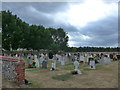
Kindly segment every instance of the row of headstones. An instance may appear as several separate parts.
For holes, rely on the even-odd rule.
[[[90,68],[91,69],[96,69],[96,68],[95,64],[98,63],[101,65],[103,65],[111,63],[111,59],[115,60],[113,59],[117,60],[117,56],[115,55],[112,56],[112,54],[107,54],[105,55],[101,53],[102,54],[87,54],[89,55],[85,54],[87,55],[81,54],[81,56],[78,52],[78,54],[74,54],[72,55],[74,63],[75,71],[75,73],[81,74],[81,71],[77,68],[79,68],[79,61],[85,64],[85,57],[88,56],[87,61],[88,65],[90,65],[89,69]]]
[[[74,61],[74,58],[76,58],[76,55],[77,55],[77,58],[79,58],[80,61],[82,62],[84,59],[85,56],[90,56],[91,54],[90,53],[89,54],[86,54],[86,53],[77,53],[77,54],[74,54],[74,53],[71,54],[71,53],[66,53],[67,54],[57,55],[59,59],[60,58],[59,60],[63,59],[62,60],[65,60],[66,62],[71,60]],[[12,56],[16,56],[16,57],[24,57],[24,56],[30,56],[30,55],[33,56],[34,54],[27,54],[26,55],[24,53],[20,53],[20,54],[14,54]],[[39,53],[37,54],[38,58],[40,58],[40,59],[43,58],[44,55],[46,55],[48,57],[48,54],[43,54],[43,53],[41,54]],[[96,56],[95,57],[96,59],[99,59],[101,55],[100,54],[96,54]],[[3,53],[3,56],[11,56],[11,54],[6,54],[6,53]],[[114,55],[110,54],[110,58],[113,58]],[[93,56],[94,54],[92,54]],[[89,60],[87,59],[87,60]],[[42,56],[42,57],[41,56]],[[52,58],[51,58],[52,59]],[[87,61],[88,62],[88,61]],[[96,62],[97,62],[97,61]]]
[[[42,53],[10,53],[2,52],[2,56],[6,56],[17,57],[22,57],[20,58],[27,57],[29,55],[35,55],[40,56],[41,54]],[[47,54],[48,53],[44,53],[42,54]]]
[[[2,52],[2,56],[6,56],[19,57],[25,57],[26,55],[26,57],[31,54],[32,55],[37,55],[39,58],[41,55],[42,54],[46,54],[48,57],[48,54],[46,53],[8,53]],[[91,54],[94,55],[94,54],[90,53],[67,53],[63,54],[65,56],[69,59],[73,59],[75,54],[79,56],[85,56],[89,55],[90,57]],[[114,52],[113,54],[109,54],[109,57],[112,58],[114,58],[112,57],[116,54]],[[102,55],[100,54],[102,53],[97,53],[99,54],[96,54],[98,56]],[[60,55],[62,54],[57,54]]]
[[[47,62],[50,58],[52,61],[52,69],[54,70],[56,67],[56,62],[57,60],[60,61],[62,66],[66,64],[65,63],[71,60],[74,61],[76,57],[75,56],[74,54],[70,55],[64,54],[60,55],[56,54],[52,56],[54,57],[49,58],[51,57],[48,57],[47,53],[46,55],[43,54],[39,55],[41,56],[37,58],[37,55],[33,55],[35,56],[29,54],[27,58],[27,61],[28,67],[31,67],[30,63],[31,65],[31,60],[32,62],[32,67],[39,67],[39,63],[42,63],[42,68],[46,68]],[[39,58],[40,60],[37,59]],[[81,58],[80,60],[82,60]]]
[[[99,55],[95,55],[91,54],[92,55],[88,55],[88,61],[87,59],[88,64],[88,66],[89,64],[91,69],[95,69],[95,65],[96,63],[100,63],[100,65],[109,64],[111,61],[109,56],[107,55],[102,55],[104,54]],[[67,58],[65,54],[59,55],[55,54],[52,59],[52,66],[51,70],[56,70],[56,63],[58,59],[61,63],[61,65],[65,65],[65,62],[68,61],[64,59],[68,59],[68,55]],[[80,59],[80,63],[81,62],[85,63],[85,58],[84,60],[85,56],[81,55],[81,56],[76,54],[72,54],[74,55],[71,57],[75,57],[71,59],[73,59],[75,70],[76,72],[76,70],[80,72],[78,69],[79,65],[79,60],[77,59]],[[36,54],[34,57],[35,63],[35,67],[39,67],[39,63],[42,63],[42,68],[46,69],[47,68],[47,64],[48,58],[46,55],[47,58],[45,60],[44,55],[41,55],[40,62],[38,61],[37,56]],[[27,58],[28,64],[29,66],[30,64],[30,58]],[[30,57],[29,55],[28,57]]]
[[[99,63],[100,65],[110,64],[112,60],[114,61],[114,60],[119,60],[120,59],[120,55],[115,55],[115,54],[113,56],[111,56],[112,54],[106,54],[105,55],[101,53],[101,54],[91,54],[91,55],[89,55],[89,57],[88,57],[88,65],[90,65],[90,67],[89,67],[90,69],[96,69],[96,63]],[[77,74],[81,74],[81,71],[78,68],[79,67],[79,62],[77,60],[74,62],[74,66],[75,66],[75,71]],[[84,59],[83,59],[84,60]],[[84,61],[83,62],[84,62]]]
[[[42,67],[43,69],[47,69],[47,62],[49,59],[49,57],[52,61],[52,66],[51,70],[56,70],[56,63],[58,59],[60,61],[62,66],[66,64],[65,63],[71,60],[72,60],[75,68],[75,71],[80,73],[80,70],[78,70],[79,65],[79,61],[81,64],[81,62],[83,63],[87,62],[88,64],[89,66],[90,64],[90,69],[94,69],[96,68],[95,65],[96,63],[100,63],[100,65],[109,64],[111,62],[110,59],[110,58],[114,58],[115,57],[116,59],[116,55],[109,54],[111,55],[96,54],[77,53],[76,55],[76,53],[72,53],[71,55],[71,53],[65,54],[58,54],[52,55],[54,56],[50,58],[48,55],[49,54],[42,54],[44,53],[37,55],[39,56],[35,55],[29,54],[27,56],[27,63],[28,67],[34,67],[32,68],[36,67],[40,67],[40,63],[42,63]],[[87,57],[87,61],[85,61],[85,57]],[[16,56],[17,58],[17,53]],[[40,60],[37,59],[39,58]]]

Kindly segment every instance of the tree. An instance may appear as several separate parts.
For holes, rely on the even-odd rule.
[[[59,50],[66,51],[68,46],[68,37],[66,33],[67,32],[63,32],[65,31],[61,28],[56,29],[52,28],[48,28],[49,31],[50,29],[50,36],[51,34],[52,42],[51,47],[54,47],[52,48],[53,50],[55,46],[56,48],[57,46],[57,50]]]
[[[40,25],[36,26],[38,25],[30,25],[23,21],[18,17],[16,16],[18,15],[12,15],[12,12],[8,11],[2,11],[2,17],[3,15],[2,23],[3,23],[2,25],[3,29],[2,33],[3,39],[2,37],[3,44],[3,48],[7,50],[11,50],[9,49],[11,48],[15,50],[19,48],[23,48],[37,50],[43,49],[52,50],[56,52],[57,51],[61,50],[65,50],[67,47],[68,37],[65,31],[61,28],[56,29],[54,28],[45,28],[44,26]]]

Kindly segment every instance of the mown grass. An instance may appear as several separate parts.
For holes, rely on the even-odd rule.
[[[26,71],[34,71],[42,73],[46,72],[50,72],[50,69],[49,68],[45,69],[39,68],[29,68],[31,69],[26,69]]]
[[[73,74],[67,73],[66,74],[60,75],[52,76],[52,79],[63,81],[66,81],[73,78],[72,75]]]
[[[96,64],[96,68],[95,70],[91,69],[88,69],[86,68],[90,66],[86,64],[80,64],[80,65],[79,69],[83,72],[82,73],[81,75],[72,75],[71,73],[71,69],[74,69],[74,67],[72,63],[70,62],[64,66],[60,66],[59,61],[57,66],[58,70],[54,71],[50,71],[51,65],[51,61],[49,61],[48,64],[48,69],[36,68],[32,68],[26,69],[26,79],[32,83],[33,84],[27,85],[25,85],[25,87],[30,88],[51,88],[49,87],[58,88],[90,88],[95,88],[99,87],[102,88],[117,87],[117,78],[118,74],[117,67],[118,63],[115,61],[114,60],[111,64],[100,66],[102,65]],[[12,85],[8,83],[7,84],[7,80],[4,84],[4,87],[8,88],[11,87],[15,87],[14,83],[13,85]],[[112,78],[112,82],[111,80]]]
[[[69,71],[74,70],[74,66],[72,65],[67,65],[59,67],[63,70],[71,70]]]
[[[86,68],[81,71],[90,71],[95,70],[97,69],[92,69]]]
[[[34,81],[29,81],[33,83],[26,85],[26,87],[31,88],[29,87],[36,88],[41,86],[41,84],[39,84]]]

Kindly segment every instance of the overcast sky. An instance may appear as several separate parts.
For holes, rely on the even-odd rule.
[[[68,34],[69,38],[69,43],[68,41],[69,46],[73,46],[77,47],[82,46],[112,46],[110,47],[118,46],[118,1],[116,0],[112,1],[100,0],[82,0],[79,2],[3,2],[2,5],[2,9],[5,10],[10,10],[24,21],[30,24],[43,25],[46,27],[51,27],[58,28],[60,27],[64,29]]]

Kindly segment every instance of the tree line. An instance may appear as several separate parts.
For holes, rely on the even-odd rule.
[[[68,46],[68,38],[67,33],[63,30],[65,29],[59,28],[57,28],[57,29],[49,27],[50,28],[46,28],[42,25],[30,25],[23,21],[18,17],[16,16],[18,15],[13,15],[11,11],[10,13],[9,9],[8,11],[2,11],[2,47],[6,50],[10,50],[11,47],[13,51],[14,50],[15,50],[19,48],[26,48],[28,50],[32,49],[35,50],[45,49],[46,50],[56,50],[54,51],[62,50],[66,50],[66,49]]]
[[[24,48],[28,50],[38,50],[38,51],[42,49],[45,50],[51,50],[56,52],[58,51],[75,52],[105,52],[103,51],[114,52],[119,51],[119,49],[118,47],[114,48],[108,47],[70,47],[68,46],[68,42],[69,38],[63,28],[53,28],[51,27],[47,28],[42,25],[30,25],[27,23],[23,21],[16,15],[13,15],[9,10],[7,11],[2,11],[2,32],[1,31],[0,34],[1,37],[1,32],[2,34],[2,48],[10,51],[11,47],[13,51],[14,50],[17,50],[19,48]]]
[[[71,52],[120,52],[120,48],[118,47],[113,47],[115,48],[111,47],[69,47],[68,51]]]

